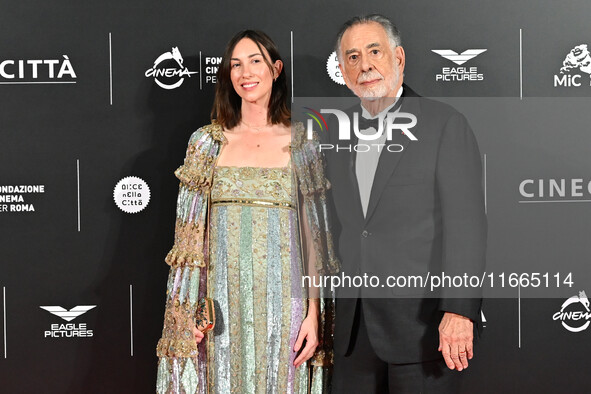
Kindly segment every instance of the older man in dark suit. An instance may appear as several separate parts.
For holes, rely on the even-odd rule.
[[[410,131],[416,142],[399,130],[389,137],[384,133],[368,145],[372,149],[325,149],[338,227],[338,239],[343,275],[376,275],[384,285],[388,275],[405,275],[426,278],[430,275],[477,275],[483,271],[486,245],[486,222],[481,180],[481,158],[475,138],[465,118],[451,107],[419,96],[403,83],[405,56],[396,27],[385,17],[378,15],[352,18],[344,24],[337,38],[336,52],[346,84],[361,100],[361,106],[355,109],[365,120],[360,120],[359,133],[377,136],[388,120],[388,113],[404,112],[413,114],[418,122]],[[466,369],[473,354],[473,331],[479,320],[481,300],[479,294],[446,287],[435,296],[421,287],[388,287],[375,289],[337,290],[335,330],[335,364],[333,392],[452,393],[458,391],[460,371]],[[342,145],[335,127],[330,127],[324,141],[329,146]],[[360,141],[354,136],[350,142],[352,146]]]

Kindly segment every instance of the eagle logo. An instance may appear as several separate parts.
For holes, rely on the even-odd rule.
[[[45,310],[69,322],[80,316],[90,310],[96,307],[96,305],[83,305],[79,306],[76,306],[68,310],[60,306],[40,306],[40,308]]]
[[[487,50],[488,49],[468,49],[460,54],[452,50],[448,49],[443,49],[439,50],[431,50],[434,52],[458,65],[461,65],[474,58]]]

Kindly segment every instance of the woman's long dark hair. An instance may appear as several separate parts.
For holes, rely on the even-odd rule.
[[[222,61],[217,73],[217,79],[214,102],[211,114],[211,120],[216,121],[226,129],[230,129],[236,126],[241,120],[241,98],[235,91],[230,77],[231,67],[231,57],[234,49],[238,42],[244,38],[251,39],[258,47],[273,76],[273,64],[278,60],[282,60],[277,47],[268,35],[261,31],[251,30],[245,30],[236,34],[228,43],[223,56]],[[282,124],[286,126],[290,125],[291,112],[288,103],[288,96],[287,79],[284,66],[273,84],[268,109],[268,121],[272,124]],[[265,48],[270,58],[269,60],[261,48]]]

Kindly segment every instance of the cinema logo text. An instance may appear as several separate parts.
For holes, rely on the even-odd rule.
[[[0,213],[14,212],[16,213],[35,212],[34,204],[26,201],[25,196],[26,194],[45,193],[45,185],[0,185]]]
[[[468,49],[460,54],[450,49],[439,49],[431,51],[456,64],[459,67],[443,67],[440,73],[435,75],[435,80],[441,82],[457,82],[462,81],[475,82],[484,80],[484,74],[480,72],[476,66],[468,67],[462,65],[482,53],[487,51],[487,49]]]
[[[77,76],[68,55],[63,55],[57,59],[11,60],[0,60],[0,84],[43,84],[76,83]]]
[[[378,127],[375,133],[371,134],[361,133],[359,129],[359,115],[358,111],[353,113],[353,121],[351,122],[348,114],[343,111],[336,109],[320,109],[319,112],[309,107],[305,107],[308,112],[304,112],[313,119],[307,119],[306,130],[309,141],[313,138],[314,122],[319,126],[321,132],[328,131],[327,123],[322,114],[331,114],[337,117],[338,123],[338,140],[344,142],[352,142],[351,128],[357,139],[367,143],[350,144],[346,145],[336,144],[338,145],[324,143],[319,145],[319,151],[325,150],[366,152],[376,148],[380,151],[384,149],[390,152],[403,152],[404,145],[393,143],[370,143],[383,137],[386,132],[386,141],[391,141],[395,130],[399,131],[413,142],[418,140],[410,130],[417,124],[417,119],[414,114],[398,111],[388,113],[383,121],[378,122]],[[406,119],[407,122],[396,123],[398,119]]]
[[[570,332],[580,332],[587,329],[591,323],[591,314],[590,303],[584,291],[580,291],[579,295],[575,295],[567,299],[562,305],[560,311],[553,314],[553,321],[561,321],[562,326]]]
[[[40,306],[40,308],[45,310],[56,316],[57,316],[64,320],[68,323],[59,323],[51,324],[49,330],[44,331],[44,337],[57,338],[78,338],[93,337],[93,331],[88,329],[86,323],[69,323],[76,318],[95,308],[97,305],[80,305],[68,310],[60,306]]]
[[[575,46],[567,55],[564,60],[559,74],[554,75],[554,87],[570,87],[591,86],[591,53],[589,52],[587,44],[580,44],[582,45]],[[589,75],[589,80],[587,83],[581,79],[584,77],[583,73]]]
[[[582,178],[552,178],[548,179],[525,179],[521,181],[518,188],[520,194],[524,199],[519,202],[565,202],[578,201],[585,202],[591,200],[591,180],[586,180]]]
[[[195,71],[189,71],[187,67],[183,65],[184,60],[178,48],[179,47],[173,47],[171,51],[163,53],[155,61],[152,67],[145,71],[145,76],[149,78],[153,77],[156,84],[164,89],[171,90],[177,88],[183,84],[185,77],[192,77],[190,76],[199,72]]]

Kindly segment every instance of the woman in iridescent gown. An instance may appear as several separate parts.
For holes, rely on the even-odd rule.
[[[305,139],[302,124],[291,127],[286,75],[276,46],[267,35],[259,31],[246,30],[237,34],[228,43],[219,71],[211,124],[198,129],[191,137],[184,164],[175,173],[181,182],[177,206],[175,244],[165,260],[171,267],[167,290],[167,300],[163,333],[157,351],[159,357],[157,393],[290,393],[327,392],[330,384],[332,301],[321,299],[318,288],[302,286],[302,275],[317,276],[335,271],[336,264],[328,224],[325,195],[328,184],[323,176],[323,166],[314,140]],[[195,326],[195,312],[200,299],[205,296],[215,300],[215,329],[203,335]]]

